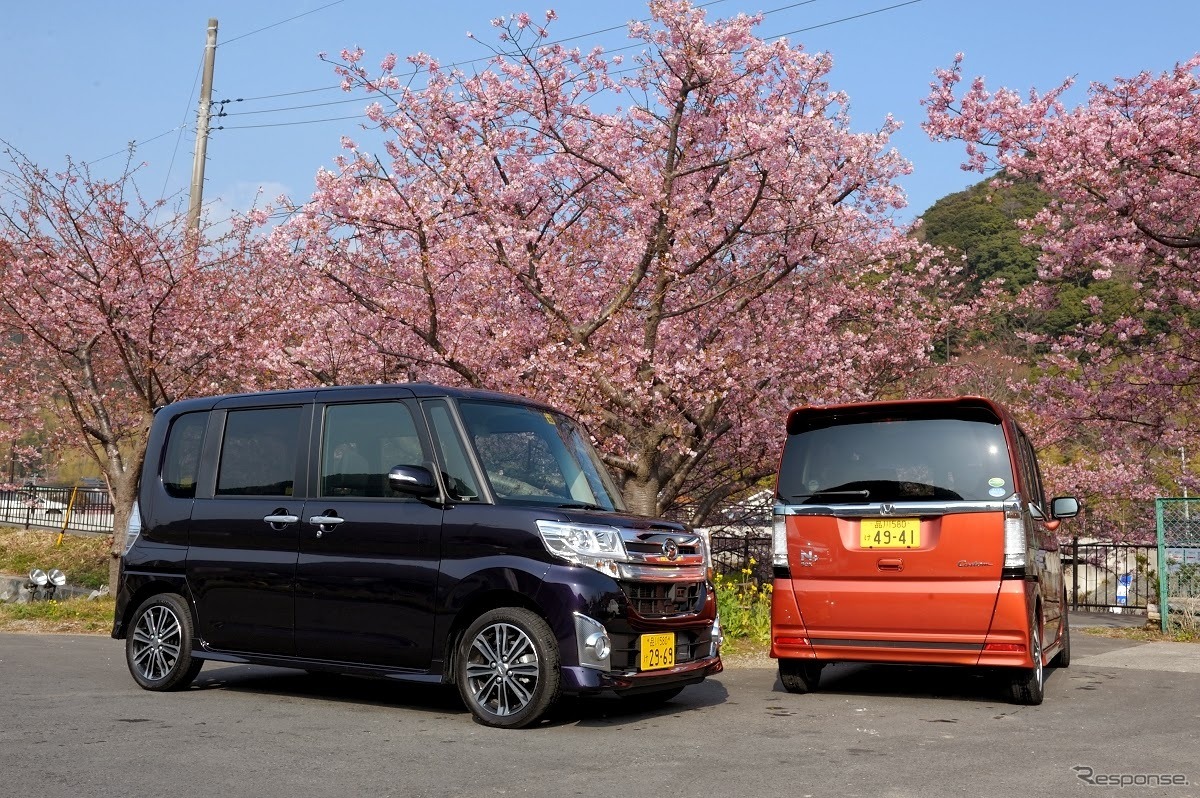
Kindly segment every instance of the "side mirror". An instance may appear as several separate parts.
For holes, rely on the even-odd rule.
[[[436,495],[439,489],[434,480],[433,474],[427,469],[421,466],[403,465],[396,465],[388,472],[388,485],[394,491],[420,497],[428,497]]]
[[[1074,497],[1055,497],[1051,503],[1051,513],[1052,517],[1057,519],[1074,517],[1078,514],[1080,507],[1078,500]]]

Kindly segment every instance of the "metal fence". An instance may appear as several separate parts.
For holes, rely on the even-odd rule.
[[[1078,610],[1146,611],[1153,598],[1152,568],[1156,555],[1156,547],[1148,544],[1132,544],[1105,542],[1081,542],[1077,536],[1060,551],[1065,580],[1072,608]]]
[[[1062,547],[1060,554],[1069,597],[1074,610],[1145,614],[1150,604],[1154,604],[1157,587],[1154,564],[1158,553],[1155,545],[1102,542],[1082,542],[1076,537]],[[766,584],[772,580],[772,539],[766,526],[746,526],[736,529],[728,527],[708,529],[714,572],[739,582]],[[1200,577],[1200,559],[1190,570],[1194,577]],[[1200,558],[1200,548],[1195,555]]]
[[[66,487],[25,486],[0,491],[0,524],[23,527],[52,528],[61,531],[92,533],[110,533],[113,526],[113,513],[107,490],[93,487]]]
[[[1200,611],[1200,499],[1172,498],[1155,500],[1157,536],[1157,589],[1161,628],[1164,633],[1175,622],[1195,629]]]

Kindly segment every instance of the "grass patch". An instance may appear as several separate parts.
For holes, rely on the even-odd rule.
[[[96,590],[108,582],[110,537],[106,536],[85,536],[67,533],[58,544],[59,533],[55,531],[2,527],[0,531],[0,572],[24,576],[33,568],[48,570],[58,568],[66,574],[69,585]]]
[[[1091,635],[1111,638],[1135,640],[1145,642],[1173,642],[1200,643],[1200,632],[1194,626],[1173,626],[1167,633],[1163,633],[1156,622],[1142,627],[1122,627],[1118,628],[1096,627],[1089,627],[1081,630]]]
[[[56,600],[31,602],[26,604],[0,603],[0,631],[9,632],[110,634],[111,633],[116,602],[110,595],[93,600],[82,598],[60,601]]]

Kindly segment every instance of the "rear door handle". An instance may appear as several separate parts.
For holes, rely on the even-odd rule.
[[[877,566],[880,570],[895,571],[901,571],[903,568],[903,561],[899,558],[883,558],[878,560]]]

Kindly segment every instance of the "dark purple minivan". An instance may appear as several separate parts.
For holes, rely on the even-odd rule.
[[[647,705],[669,700],[689,685],[721,671],[721,634],[705,542],[682,524],[631,515],[580,424],[548,406],[504,394],[409,384],[342,387],[211,397],[174,403],[155,414],[122,569],[112,637],[126,640],[127,663],[136,682],[148,690],[183,689],[193,681],[206,659],[455,684],[469,710],[485,725],[522,728],[541,720],[560,695],[610,691]]]

